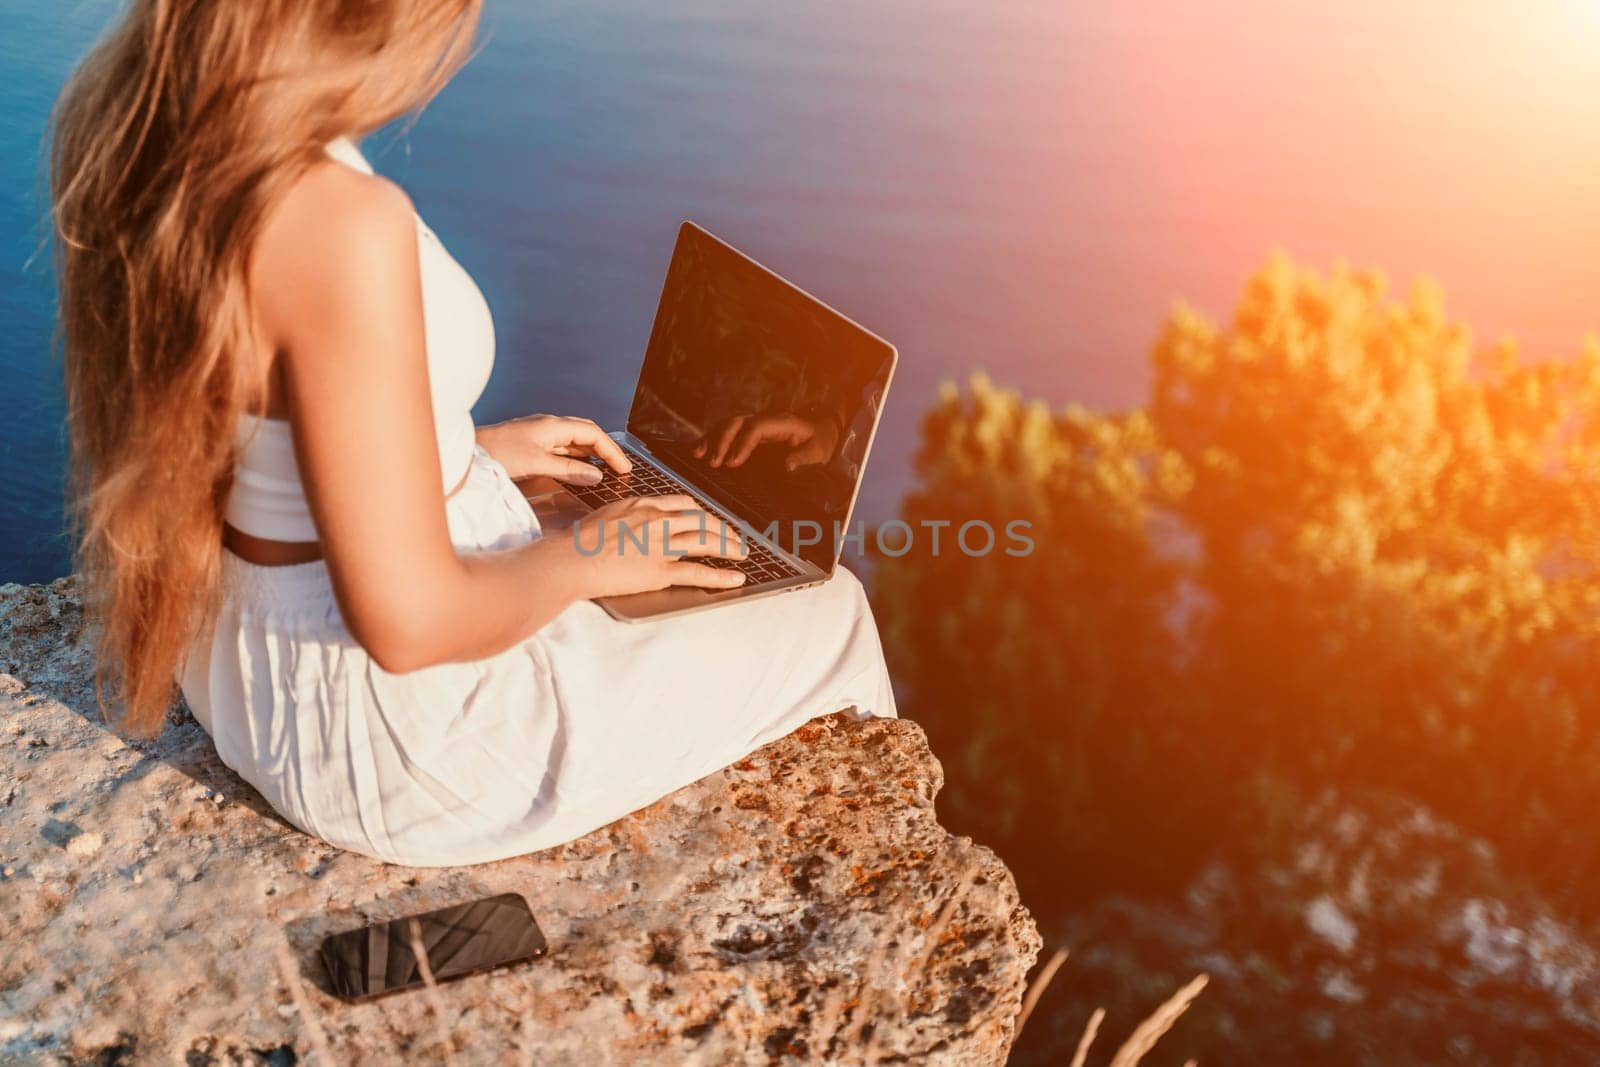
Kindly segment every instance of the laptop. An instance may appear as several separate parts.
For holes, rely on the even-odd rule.
[[[625,428],[611,434],[634,463],[630,474],[619,475],[594,458],[606,475],[596,486],[567,486],[567,491],[589,510],[629,497],[684,493],[744,535],[749,551],[746,560],[695,559],[712,566],[738,569],[747,576],[744,585],[727,591],[682,587],[597,600],[613,618],[639,622],[812,587],[831,578],[845,544],[858,534],[849,524],[897,359],[895,347],[690,221],[680,228]]]

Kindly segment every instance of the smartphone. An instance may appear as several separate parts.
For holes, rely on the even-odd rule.
[[[523,896],[511,893],[429,912],[408,916],[326,937],[319,948],[335,994],[348,1001],[361,1002],[425,985],[421,963],[425,961],[437,983],[544,956],[548,946]],[[420,943],[424,958],[420,962],[413,947]]]

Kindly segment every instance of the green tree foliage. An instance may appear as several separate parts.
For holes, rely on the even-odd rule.
[[[964,396],[949,386],[926,420],[916,467],[922,487],[908,497],[901,516],[917,533],[910,553],[879,562],[875,582],[885,640],[912,713],[928,728],[951,782],[940,800],[960,823],[991,843],[1013,843],[1006,858],[1024,875],[1051,881],[1066,862],[1090,875],[1124,865],[1077,862],[1127,848],[1129,827],[1157,823],[1165,797],[1127,792],[1123,786],[1164,776],[1181,756],[1174,743],[1188,731],[1174,723],[1173,665],[1179,651],[1164,615],[1177,568],[1151,547],[1157,509],[1183,493],[1189,475],[1176,455],[1159,450],[1148,416],[1103,417],[1075,407],[1058,414],[994,387],[980,374]],[[960,524],[980,519],[1002,534],[995,552],[970,557],[957,542]],[[1029,522],[1034,551],[1022,557],[1007,555],[1006,525],[1018,517]],[[1073,890],[1102,888],[1074,879]],[[1115,824],[1106,820],[1108,806],[1118,809]],[[1108,788],[1123,794],[1109,805]]]
[[[928,419],[907,518],[1033,519],[1039,549],[1027,559],[915,553],[882,562],[877,593],[892,664],[908,685],[907,712],[928,722],[950,770],[953,814],[1019,862],[1055,876],[1107,857],[1148,885],[1149,849],[1179,868],[1199,852],[1268,832],[1300,795],[1333,783],[1401,790],[1499,843],[1546,890],[1579,907],[1600,867],[1592,823],[1600,806],[1600,637],[1600,348],[1590,339],[1577,359],[1527,363],[1509,341],[1476,352],[1468,330],[1447,318],[1441,291],[1426,283],[1397,298],[1380,275],[1339,266],[1325,276],[1277,257],[1252,276],[1225,326],[1179,306],[1158,335],[1149,404],[1127,415],[1054,414],[976,379],[965,396],[949,391]]]

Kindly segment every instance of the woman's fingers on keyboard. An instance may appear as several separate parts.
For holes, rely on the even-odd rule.
[[[743,538],[738,528],[690,504],[687,508],[657,508],[634,500],[598,510],[590,518],[602,527],[602,537],[608,536],[605,527],[608,522],[617,522],[628,528],[627,543],[648,552],[659,552],[666,546],[678,551],[692,544],[697,555],[717,555],[741,560],[747,554]]]
[[[736,532],[723,525],[720,529],[712,528],[676,533],[670,538],[669,547],[671,554],[694,557],[716,557],[728,559],[744,559],[749,553]]]
[[[674,585],[695,587],[709,589],[724,589],[735,588],[745,583],[745,575],[738,570],[717,568],[698,563],[683,561],[672,565],[672,581]]]
[[[730,558],[743,558],[746,553],[743,536],[736,528],[703,511],[672,512],[661,521],[674,548],[693,541],[697,547],[710,546],[710,550],[695,553],[724,555]]]
[[[693,510],[662,512],[648,519],[647,523],[652,532],[664,532],[668,538],[685,533],[713,533],[720,524],[718,520],[703,511]]]
[[[686,494],[676,493],[657,495],[635,497],[640,506],[651,508],[662,511],[693,511],[703,513],[694,498]]]

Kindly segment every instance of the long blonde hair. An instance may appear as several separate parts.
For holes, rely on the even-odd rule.
[[[472,46],[480,0],[132,0],[122,17],[75,71],[56,105],[51,143],[51,183],[72,471],[69,501],[79,570],[100,644],[95,686],[103,712],[120,699],[123,727],[133,733],[158,733],[188,649],[210,623],[219,600],[222,515],[236,457],[232,436],[247,404],[262,412],[266,363],[256,352],[247,274],[255,239],[275,202],[338,136],[365,133],[424,105],[458,69]]]

